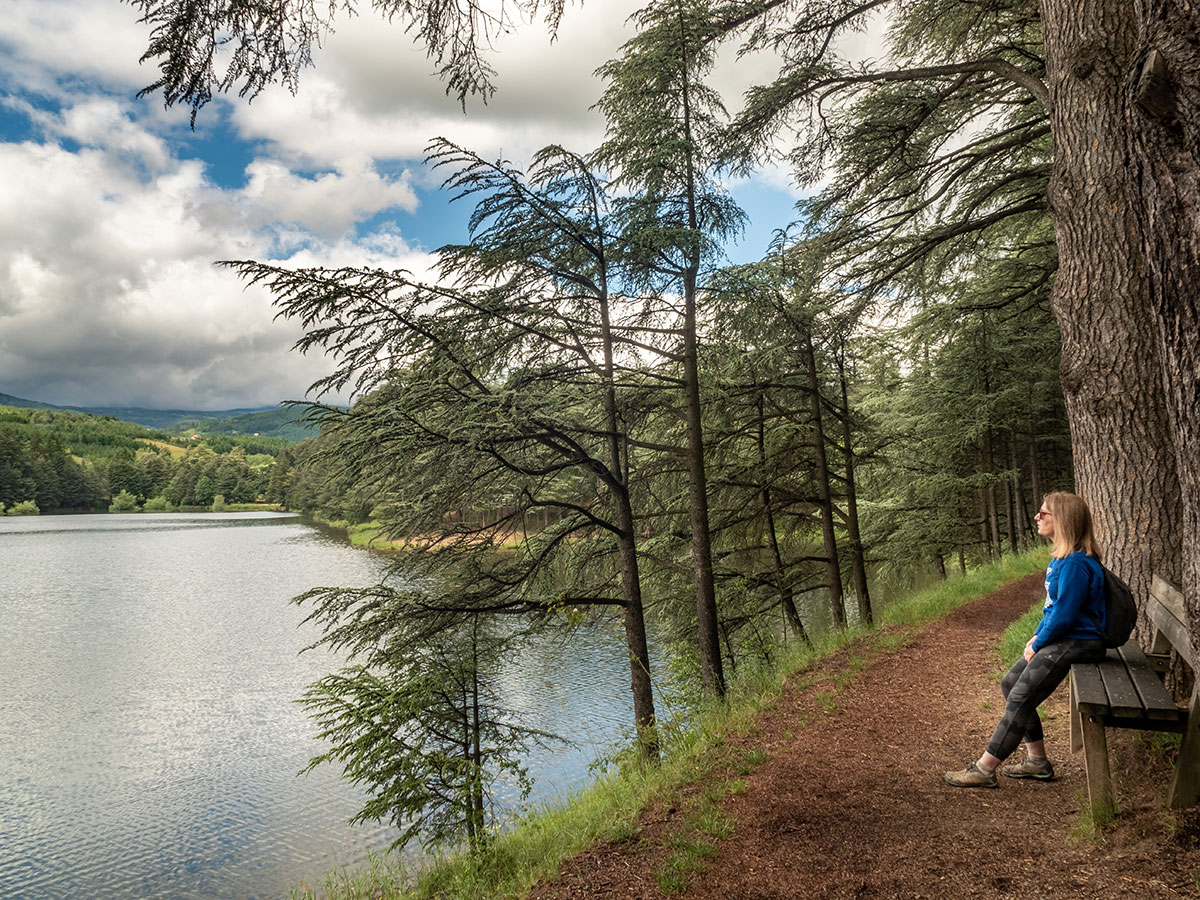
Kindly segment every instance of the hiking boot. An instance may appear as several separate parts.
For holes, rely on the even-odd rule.
[[[976,763],[970,763],[965,770],[945,772],[944,779],[948,784],[958,787],[977,787],[994,788],[998,786],[998,780],[995,772],[986,772],[978,767]]]
[[[1026,755],[1020,763],[1006,765],[1000,770],[1003,775],[1013,778],[1030,778],[1043,781],[1048,781],[1054,779],[1054,768],[1048,759]]]

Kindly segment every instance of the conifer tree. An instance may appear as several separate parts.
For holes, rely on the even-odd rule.
[[[717,155],[722,141],[724,110],[718,94],[702,81],[714,63],[712,9],[705,0],[663,0],[651,4],[635,17],[640,32],[622,47],[620,56],[598,70],[608,84],[598,106],[608,122],[606,139],[593,156],[599,166],[612,173],[615,187],[626,192],[617,209],[627,250],[624,269],[633,282],[679,299],[676,324],[666,327],[666,336],[678,338],[678,345],[664,347],[665,356],[680,367],[679,384],[686,427],[686,468],[689,482],[688,503],[701,671],[704,688],[711,696],[724,696],[725,688],[718,631],[701,402],[699,306],[707,272],[721,240],[741,227],[742,215],[715,179]]]

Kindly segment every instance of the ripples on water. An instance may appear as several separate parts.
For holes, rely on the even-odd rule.
[[[389,828],[346,826],[363,798],[329,766],[295,777],[315,751],[314,728],[294,699],[338,662],[322,652],[298,653],[316,637],[289,598],[316,585],[367,585],[380,578],[382,560],[324,535],[292,516],[273,514],[202,514],[185,516],[118,515],[0,518],[0,876],[0,897],[10,900],[85,898],[244,900],[284,898],[300,879],[318,883],[328,868],[359,865],[369,850],[386,848],[395,835]],[[619,637],[604,629],[590,629],[567,646],[551,639],[522,653],[503,677],[506,702],[531,714],[532,724],[573,739],[574,745],[536,751],[527,762],[536,781],[534,801],[550,799],[582,781],[596,752],[614,742],[629,719],[627,664]]]

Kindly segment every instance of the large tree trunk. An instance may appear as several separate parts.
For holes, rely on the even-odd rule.
[[[695,270],[690,268],[685,278],[684,296],[685,306],[683,379],[687,440],[686,463],[689,479],[689,516],[698,630],[698,648],[703,688],[708,696],[723,697],[726,692],[719,638],[707,497],[706,469],[704,456],[696,329]]]
[[[1137,595],[1146,597],[1154,568],[1178,571],[1180,555],[1180,497],[1160,364],[1159,343],[1151,311],[1151,280],[1137,224],[1139,200],[1126,140],[1123,82],[1133,56],[1137,24],[1127,4],[1116,0],[1041,0],[1054,153],[1049,198],[1056,232],[1060,263],[1051,301],[1063,338],[1060,373],[1072,439],[1077,491],[1090,502],[1111,566],[1127,580]]]
[[[689,513],[697,611],[698,649],[703,688],[707,695],[723,698],[726,691],[720,647],[707,499],[706,463],[704,455],[698,353],[697,316],[697,281],[701,259],[696,191],[697,185],[691,117],[691,96],[686,60],[682,70],[681,95],[686,168],[685,183],[690,247],[687,251],[687,264],[683,274],[684,330],[683,386],[687,435],[687,466],[689,478]],[[680,8],[681,46],[686,58],[687,37]]]
[[[1129,147],[1140,202],[1137,207],[1150,279],[1150,299],[1160,343],[1169,420],[1173,434],[1176,466],[1182,498],[1181,540],[1182,556],[1177,576],[1181,578],[1193,649],[1200,650],[1200,13],[1194,5],[1170,0],[1136,0],[1140,26],[1129,86],[1127,114]]]
[[[1024,491],[1016,443],[1016,436],[1014,432],[1010,437],[1009,443],[1010,457],[1010,466],[1015,474],[1011,485],[1015,516],[1015,524],[1019,537],[1019,550],[1025,550],[1029,548],[1030,527],[1029,523],[1028,510],[1025,504]]]
[[[645,758],[657,761],[659,757],[659,743],[650,672],[650,664],[638,565],[635,527],[628,492],[624,490],[617,494],[617,526],[622,532],[618,539],[623,597],[625,601],[624,624],[631,671],[631,681],[637,737],[640,749]]]

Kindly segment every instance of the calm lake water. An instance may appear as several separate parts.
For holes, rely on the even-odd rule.
[[[203,514],[195,515],[113,515],[0,518],[0,897],[10,900],[149,898],[243,900],[286,898],[298,882],[320,883],[328,868],[355,867],[395,838],[390,828],[347,826],[363,798],[328,765],[300,778],[296,774],[319,749],[313,726],[295,700],[312,681],[339,666],[327,653],[299,651],[316,637],[289,598],[316,585],[365,585],[377,582],[385,563],[290,516],[275,514]],[[620,634],[599,627],[576,636],[569,648],[550,639],[524,654],[503,677],[510,705],[530,710],[534,724],[573,739],[573,746],[540,751],[529,760],[537,802],[551,800],[586,780],[589,761],[619,738],[630,717],[628,669]]]

